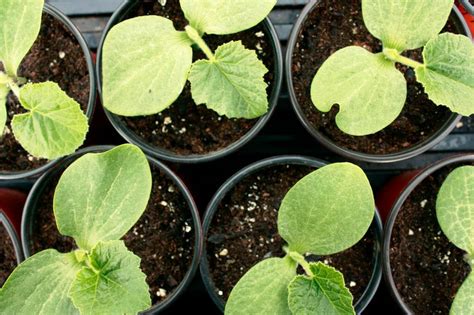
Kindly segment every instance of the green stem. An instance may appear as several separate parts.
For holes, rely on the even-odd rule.
[[[0,72],[0,84],[3,84],[10,88],[13,92],[17,98],[19,98],[20,92],[20,88],[18,84],[22,84],[26,83],[26,79],[22,78],[15,79],[6,74],[2,72]]]
[[[210,61],[214,61],[215,57],[211,50],[205,42],[200,35],[198,31],[189,25],[185,27],[185,30],[188,36],[194,43],[198,45],[198,46],[205,54]]]
[[[300,265],[301,265],[304,270],[308,276],[312,277],[314,276],[313,272],[312,272],[309,264],[304,257],[300,254],[296,252],[291,251],[288,253],[290,257]]]
[[[425,65],[416,61],[401,55],[396,49],[386,48],[383,49],[383,54],[389,59],[395,62],[401,63],[402,64],[416,69],[417,68],[424,66]]]
[[[94,267],[92,263],[91,258],[90,256],[87,256],[87,259],[85,261],[87,266],[91,269],[97,274],[101,273],[100,272],[99,270]]]

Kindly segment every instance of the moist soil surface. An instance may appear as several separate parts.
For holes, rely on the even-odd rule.
[[[182,94],[169,108],[156,115],[133,117],[121,117],[127,128],[137,135],[145,142],[152,146],[164,149],[178,155],[201,155],[221,150],[236,142],[254,127],[258,119],[230,119],[220,115],[203,105],[197,106],[191,97],[190,83],[187,82]],[[269,96],[273,88],[274,76],[274,57],[269,35],[265,33],[261,24],[249,30],[237,34],[222,36],[205,36],[204,39],[213,52],[220,45],[228,42],[241,40],[246,48],[256,50],[258,56],[269,70],[264,79],[268,85],[267,92]],[[188,24],[180,8],[178,0],[168,0],[165,6],[160,5],[157,0],[144,0],[127,17],[141,16],[151,14],[163,16],[173,21],[176,29],[182,31]],[[194,61],[207,58],[199,49],[194,49],[193,56]]]
[[[393,228],[390,246],[390,256],[391,270],[396,287],[404,301],[414,314],[448,314],[455,295],[457,291],[470,271],[469,264],[464,261],[464,252],[452,244],[443,233],[436,218],[436,197],[441,186],[447,176],[458,165],[444,168],[426,178],[422,183],[418,185],[405,202],[399,212]]]
[[[90,92],[90,79],[86,60],[82,48],[74,35],[64,25],[49,14],[44,13],[42,17],[42,23],[39,35],[33,46],[21,64],[18,73],[19,77],[25,78],[30,82],[36,83],[50,81],[56,82],[66,93],[80,104],[82,109],[86,113]],[[0,138],[0,172],[17,172],[35,169],[47,163],[45,159],[38,159],[28,154],[15,139],[10,128],[10,122],[14,115],[26,112],[21,106],[16,96],[10,93],[7,102],[7,122],[4,134]],[[4,70],[0,64],[0,70]]]
[[[324,61],[338,50],[351,45],[360,46],[376,54],[382,50],[381,42],[370,34],[366,28],[362,19],[361,4],[360,0],[335,1],[331,0],[321,0],[309,15],[300,30],[293,55],[292,69],[294,90],[298,101],[305,116],[314,130],[337,145],[354,151],[379,155],[399,152],[410,148],[428,139],[446,123],[451,116],[450,110],[443,106],[437,106],[429,100],[421,84],[417,83],[414,71],[410,68],[397,64],[397,68],[404,74],[407,81],[408,96],[403,111],[395,121],[383,130],[372,135],[357,137],[351,136],[340,131],[335,123],[335,117],[338,112],[338,105],[334,106],[329,113],[323,113],[317,110],[311,101],[310,88],[313,79],[317,71]],[[418,49],[406,53],[405,55],[418,61],[422,62],[422,51]],[[447,31],[459,33],[453,21],[449,21],[443,32]]]
[[[0,221],[0,289],[8,277],[17,265],[16,255],[13,243],[4,225]]]
[[[153,184],[151,197],[146,210],[140,219],[123,238],[128,249],[141,258],[141,269],[146,274],[153,303],[161,302],[171,295],[184,278],[191,265],[194,251],[195,233],[192,217],[189,207],[182,193],[170,178],[158,169],[153,166]],[[59,175],[50,182],[50,183],[42,193],[37,206],[38,215],[33,220],[32,241],[30,247],[33,253],[49,248],[54,248],[61,252],[69,252],[77,247],[72,238],[59,235],[54,216],[52,203],[55,188],[59,179]]]
[[[282,249],[285,243],[277,232],[277,222],[278,210],[282,200],[288,191],[295,183],[314,169],[307,166],[293,165],[280,165],[270,167],[256,172],[246,177],[233,188],[221,202],[211,224],[206,242],[208,259],[211,276],[214,283],[216,292],[225,301],[238,280],[253,266],[264,258],[275,257],[281,257],[285,255]],[[369,283],[373,270],[374,246],[375,246],[372,228],[361,241],[351,248],[338,254],[324,257],[309,257],[308,260],[319,260],[336,268],[344,274],[345,282],[354,296],[354,302],[358,301]]]

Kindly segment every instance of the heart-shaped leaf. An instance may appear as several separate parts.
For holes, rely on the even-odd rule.
[[[450,312],[451,315],[470,315],[474,314],[474,298],[473,300],[474,292],[474,274],[471,273],[468,277],[464,282],[456,294],[455,298],[451,307]]]

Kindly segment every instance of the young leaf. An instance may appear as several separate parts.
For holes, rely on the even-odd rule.
[[[234,0],[230,1],[226,0],[180,0],[180,4],[187,20],[190,22],[191,26],[203,33],[220,35],[231,34],[246,30],[258,24],[268,15],[276,4],[277,0]]]
[[[451,315],[470,315],[474,314],[474,298],[473,300],[474,292],[474,273],[471,273],[468,277],[464,282],[456,294],[455,298],[451,307],[450,312]]]
[[[184,32],[176,31],[171,21],[160,16],[144,16],[127,20],[118,24],[112,28],[108,34],[104,44],[102,61],[103,89],[104,106],[110,111],[116,114],[126,116],[134,116],[155,114],[169,107],[180,95],[185,85],[192,62],[192,43]]]
[[[353,297],[349,290],[345,286],[344,278],[342,274],[335,269],[320,262],[315,263],[310,263],[310,268],[313,274],[313,277],[303,276],[297,276],[290,284],[288,288],[288,299],[289,307],[293,315],[310,315],[314,314],[335,315],[347,315],[356,314],[353,305]]]
[[[70,296],[74,304],[80,311],[82,315],[91,314],[135,314],[141,311],[145,310],[151,306],[151,301],[147,284],[145,280],[146,277],[140,269],[140,258],[136,256],[125,247],[123,241],[111,241],[109,242],[101,242],[93,249],[90,257],[92,268],[84,267],[78,274],[72,285],[70,292]]]
[[[278,217],[278,230],[283,239],[287,240],[290,250],[303,254],[309,252],[316,255],[328,255],[340,252],[354,245],[365,235],[374,217],[375,205],[373,194],[370,184],[365,174],[358,166],[348,163],[336,163],[321,168],[304,177],[292,187],[282,201]]]
[[[296,263],[289,257],[282,258],[271,258],[263,260],[249,270],[239,281],[233,289],[225,306],[225,315],[250,314],[261,315],[272,314],[284,315],[286,314],[291,315],[288,305],[288,285],[292,279],[296,276]]]
[[[30,49],[38,36],[41,24],[42,11],[44,4],[44,0],[0,0],[0,44],[0,61],[2,61],[7,72],[11,77],[16,77],[19,65]]]
[[[8,87],[4,85],[0,84],[0,139],[3,134],[7,119],[7,111],[6,107],[7,97],[10,91]]]
[[[373,54],[360,47],[352,46],[339,50],[326,60],[317,73],[312,83],[311,90],[311,98],[317,109],[323,112],[328,112],[335,103],[339,104],[340,110],[336,117],[336,123],[340,130],[350,135],[361,136],[375,133],[381,130],[393,122],[398,116],[402,110],[406,99],[407,85],[404,76],[394,66],[393,62],[386,60],[383,54]]]
[[[267,85],[264,80],[264,76],[268,71],[259,59],[254,51],[246,49],[239,40],[237,43],[232,41],[217,48],[215,56],[215,60],[199,60],[193,64],[189,77],[193,99],[198,104],[206,104],[207,107],[215,111],[220,115],[224,115],[230,118],[244,118],[251,119],[261,116],[267,112],[268,108],[268,102],[266,90]]]
[[[74,100],[66,95],[56,83],[49,82],[34,84],[28,84],[22,87],[20,91],[20,102],[23,107],[29,111],[27,113],[15,115],[12,121],[12,127],[15,137],[24,148],[31,154],[37,157],[49,159],[55,159],[73,153],[84,141],[88,128],[87,118],[82,111],[79,104]]]
[[[416,68],[417,79],[422,83],[430,99],[439,105],[444,105],[450,108],[454,112],[467,116],[474,114],[474,47],[470,39],[464,36],[445,33],[428,42],[423,53],[425,66]]]
[[[474,166],[465,166],[457,168],[451,172],[443,183],[438,194],[436,204],[436,212],[438,221],[444,233],[453,244],[472,255],[474,254]]]
[[[3,314],[31,314],[48,315],[79,314],[79,313],[68,296],[68,293],[77,274],[82,268],[75,258],[74,253],[63,254],[52,249],[48,249],[32,256],[18,266],[10,276],[0,291],[0,309]]]
[[[438,35],[447,22],[455,0],[362,0],[362,7],[364,22],[370,33],[383,42],[384,47],[396,49],[400,51],[414,49],[422,47],[432,38]]]
[[[138,220],[146,208],[151,191],[152,180],[149,163],[141,150],[137,147],[129,144],[124,144],[104,153],[84,155],[69,166],[61,177],[56,189],[54,197],[54,211],[59,231],[64,235],[73,237],[81,249],[90,250],[100,241],[104,241],[120,239]]]

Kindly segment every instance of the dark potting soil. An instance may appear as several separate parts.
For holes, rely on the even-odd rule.
[[[68,95],[77,101],[86,112],[90,91],[90,82],[87,64],[83,51],[75,36],[58,20],[45,12],[42,17],[42,23],[39,36],[30,51],[21,64],[18,72],[19,76],[25,78],[30,82],[36,83],[50,81],[56,82]],[[27,153],[15,139],[10,128],[10,122],[14,115],[26,112],[21,106],[17,98],[11,92],[7,101],[7,126],[4,134],[0,138],[0,171],[7,172],[14,172],[31,170],[46,164],[47,160],[35,158]],[[4,70],[1,64],[0,70]]]
[[[170,178],[164,173],[153,167],[153,186],[150,200],[146,210],[140,219],[134,226],[123,238],[128,248],[142,259],[141,267],[147,278],[153,303],[165,300],[176,288],[184,278],[192,262],[194,247],[194,227],[192,217],[187,203],[181,192]],[[68,252],[77,247],[72,238],[60,235],[57,229],[52,206],[54,192],[59,176],[50,182],[51,183],[42,194],[38,204],[38,215],[33,221],[33,228],[31,248],[33,253],[49,248],[54,248],[62,252]]]
[[[458,165],[444,168],[428,177],[415,188],[403,205],[399,212],[393,228],[390,246],[390,256],[391,270],[395,284],[403,300],[410,308],[414,314],[448,314],[455,295],[464,280],[470,272],[469,264],[464,261],[464,252],[452,244],[443,233],[436,218],[436,197],[441,186],[447,176]]]
[[[1,288],[9,276],[17,265],[16,255],[13,243],[4,225],[0,221],[0,288]]]
[[[191,97],[190,83],[187,82],[182,94],[169,108],[160,113],[155,115],[135,117],[121,117],[128,128],[150,145],[164,149],[180,155],[206,154],[224,149],[241,138],[254,127],[258,119],[230,119],[224,116],[220,116],[215,112],[202,105],[197,106]],[[232,41],[241,40],[247,49],[254,49],[269,71],[264,78],[268,85],[267,94],[271,93],[274,80],[274,57],[270,39],[261,24],[251,29],[237,34],[225,36],[205,36],[204,40],[214,52],[219,45]],[[131,17],[152,14],[163,16],[172,20],[177,30],[183,30],[188,24],[180,7],[178,0],[168,0],[165,6],[160,5],[157,0],[145,0],[128,16]],[[193,53],[194,60],[205,59],[205,55],[196,48]]]
[[[405,66],[397,65],[398,69],[403,72],[408,83],[408,95],[403,111],[394,122],[383,130],[372,135],[356,137],[341,132],[335,123],[335,117],[338,112],[338,105],[334,106],[329,113],[323,113],[317,110],[311,101],[310,86],[317,71],[324,61],[339,49],[352,45],[361,46],[372,52],[378,52],[382,50],[381,42],[370,34],[366,28],[362,19],[361,4],[360,0],[335,1],[331,0],[322,0],[308,16],[300,31],[293,55],[292,71],[294,88],[297,99],[304,113],[313,128],[339,146],[355,151],[371,154],[386,154],[399,152],[410,148],[428,139],[446,123],[451,116],[450,110],[443,106],[437,106],[429,100],[421,84],[417,83],[414,71]],[[407,51],[406,56],[422,62],[422,50]],[[450,21],[443,31],[458,32],[454,22]]]
[[[221,202],[211,224],[206,242],[210,273],[218,295],[226,301],[232,289],[241,277],[253,266],[264,258],[285,256],[282,248],[285,244],[277,231],[277,222],[278,210],[282,200],[288,191],[295,183],[314,169],[306,166],[292,165],[281,165],[268,168],[249,175],[234,187]],[[369,231],[361,241],[351,248],[339,254],[318,258],[320,260],[336,268],[344,274],[345,281],[354,296],[354,303],[361,297],[369,282],[373,271],[374,243],[373,231]]]

